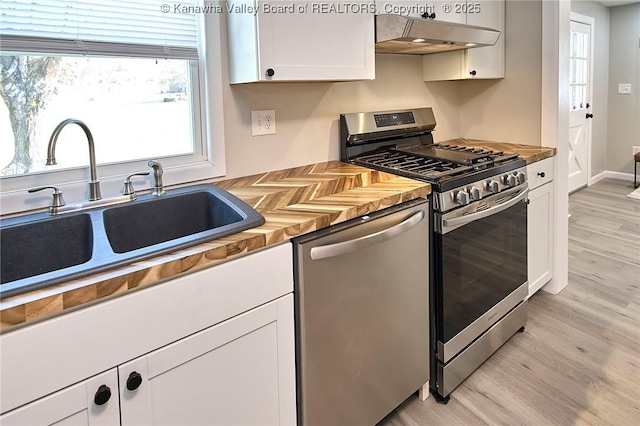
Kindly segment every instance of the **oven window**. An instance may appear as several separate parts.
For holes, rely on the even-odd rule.
[[[520,286],[527,281],[527,259],[526,204],[519,203],[507,210],[467,224],[443,235],[436,234],[436,243],[440,259],[435,268],[442,267],[438,272],[438,297],[441,309],[439,316],[443,319],[438,326],[439,339],[446,343],[448,341]]]

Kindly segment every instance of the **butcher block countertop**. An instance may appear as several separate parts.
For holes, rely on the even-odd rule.
[[[429,194],[432,188],[429,184],[337,161],[333,161],[222,181],[215,183],[245,201],[264,216],[266,221],[263,225],[243,232],[164,255],[44,289],[0,300],[0,328],[5,332],[9,328],[44,318],[133,289],[150,285],[186,272],[195,271],[256,250],[287,241],[291,238]]]
[[[556,149],[548,147],[517,144],[513,144],[504,142],[498,142],[470,139],[454,139],[440,142],[440,144],[446,144],[463,146],[484,148],[496,151],[501,151],[507,154],[514,153],[518,153],[521,158],[525,159],[527,165],[556,155]]]

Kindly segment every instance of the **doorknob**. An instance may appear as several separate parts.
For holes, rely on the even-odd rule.
[[[589,113],[587,113],[586,116],[587,119],[593,118],[593,114]]]

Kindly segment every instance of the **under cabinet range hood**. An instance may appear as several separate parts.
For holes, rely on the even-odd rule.
[[[375,48],[376,53],[424,54],[481,47],[495,45],[500,35],[500,31],[489,28],[404,16],[395,14],[381,14],[375,16],[376,43]]]

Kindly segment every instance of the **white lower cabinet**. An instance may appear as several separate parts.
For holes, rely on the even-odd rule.
[[[292,252],[288,243],[190,274],[80,310],[0,335],[0,425],[146,425],[157,424],[188,425],[271,424],[292,425],[296,423],[295,354],[294,337]]]
[[[554,207],[553,172],[553,157],[527,166],[527,171],[530,189],[529,198],[527,232],[528,236],[528,265],[529,297],[531,296],[551,280],[553,267],[554,255]]]
[[[117,369],[114,368],[110,370],[69,387],[22,407],[0,416],[0,424],[4,426],[60,425],[87,425],[94,426],[101,425],[110,426],[120,424],[120,414],[118,400],[118,380]]]
[[[293,325],[293,296],[289,295],[118,367],[121,402],[122,425],[153,425],[157,424],[192,425],[262,425],[295,424],[295,393]]]

